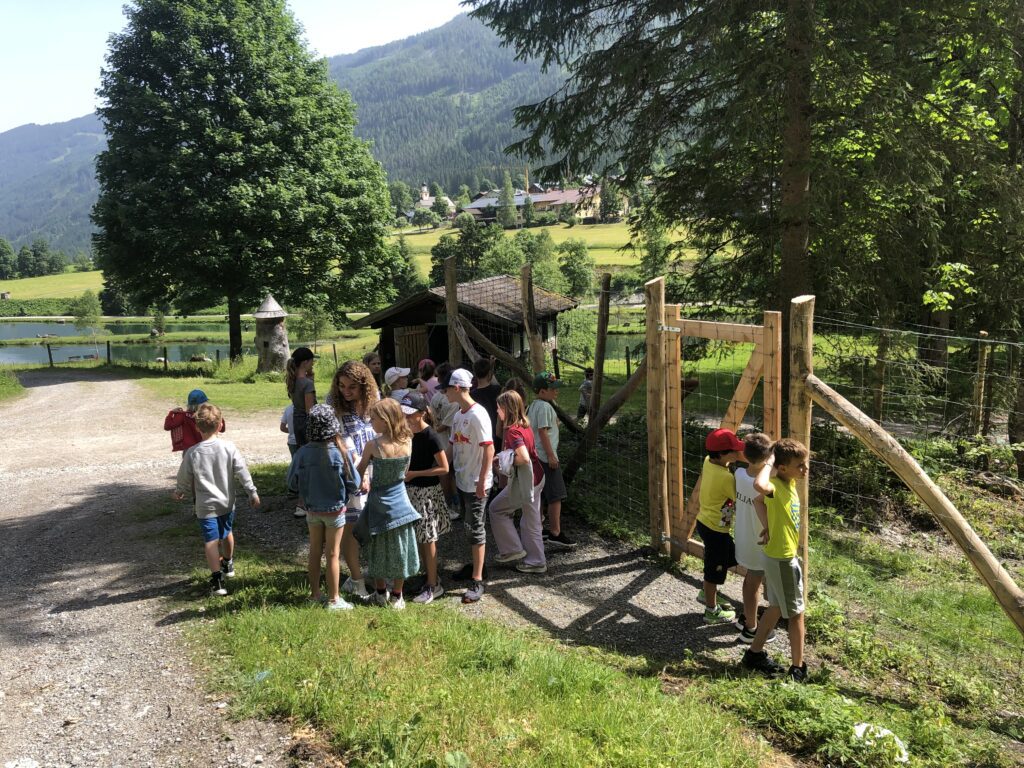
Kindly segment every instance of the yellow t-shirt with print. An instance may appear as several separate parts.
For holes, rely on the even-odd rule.
[[[728,533],[731,526],[722,526],[721,522],[723,505],[729,500],[735,501],[736,493],[735,478],[727,467],[712,463],[709,457],[705,457],[701,475],[699,496],[700,508],[697,520],[712,530],[722,533]]]
[[[764,547],[764,554],[774,559],[789,560],[797,556],[799,543],[799,533],[801,514],[799,497],[795,480],[786,481],[774,476],[771,480],[773,495],[765,498],[768,521],[769,541]]]

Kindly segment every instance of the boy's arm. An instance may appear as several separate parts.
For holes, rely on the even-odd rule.
[[[759,496],[754,499],[754,508],[759,521],[761,523],[762,529],[758,542],[759,545],[766,545],[769,541],[770,536],[766,504],[763,496]]]
[[[759,471],[753,482],[753,486],[756,492],[767,497],[773,495],[773,489],[771,485],[771,479],[774,466],[774,456],[770,455]]]
[[[484,448],[484,454],[481,463],[481,468],[476,487],[476,498],[485,498],[486,494],[486,480],[492,470],[492,464],[494,457],[494,447],[493,443],[488,443]]]
[[[538,431],[545,454],[548,458],[548,464],[553,469],[558,467],[558,458],[552,447],[548,433],[549,427],[541,427]]]
[[[187,494],[191,494],[193,489],[193,484],[194,478],[191,463],[185,455],[178,470],[176,481],[176,487],[173,496],[176,500],[181,500],[185,498]]]
[[[255,508],[259,507],[261,503],[256,488],[246,464],[236,446],[232,454],[233,473],[249,496],[251,506]]]

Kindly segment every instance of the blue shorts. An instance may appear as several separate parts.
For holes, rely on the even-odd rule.
[[[205,543],[221,540],[226,538],[232,531],[234,519],[234,511],[229,513],[215,518],[207,518],[199,519],[199,523]]]

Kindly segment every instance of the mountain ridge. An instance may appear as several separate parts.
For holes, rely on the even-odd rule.
[[[485,25],[463,14],[443,25],[400,40],[326,58],[329,74],[342,88],[350,91],[357,108],[357,134],[372,142],[374,155],[384,166],[390,179],[414,184],[440,182],[451,195],[464,183],[476,190],[487,182],[500,183],[502,171],[522,168],[521,160],[504,155],[503,148],[519,138],[512,121],[512,107],[545,98],[562,83],[559,73],[543,73],[538,62],[520,62]],[[0,133],[0,235],[17,247],[41,236],[68,253],[88,249],[92,227],[88,217],[98,190],[94,176],[94,157],[106,145],[101,122],[95,113],[62,122],[45,124],[28,123]]]

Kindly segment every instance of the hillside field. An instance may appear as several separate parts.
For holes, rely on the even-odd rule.
[[[102,272],[97,270],[88,272],[67,272],[60,274],[12,280],[0,280],[0,292],[11,292],[11,300],[78,297],[87,290],[97,293],[103,288]]]

